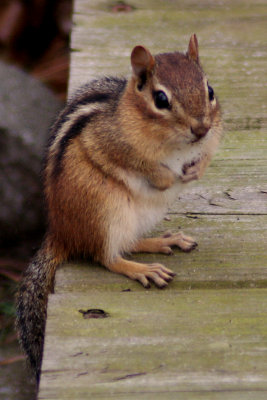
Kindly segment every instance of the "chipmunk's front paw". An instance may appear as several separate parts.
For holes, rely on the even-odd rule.
[[[182,171],[183,173],[181,177],[181,181],[184,183],[187,183],[194,180],[198,180],[201,176],[201,172],[200,161],[196,162],[192,162],[191,164],[185,164],[183,167]]]
[[[201,157],[201,159],[192,161],[191,163],[185,164],[184,165],[182,169],[182,175],[180,178],[183,183],[186,183],[191,181],[200,179],[203,175],[210,161],[210,156],[206,154]]]

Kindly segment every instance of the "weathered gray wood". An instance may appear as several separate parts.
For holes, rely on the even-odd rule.
[[[176,291],[171,288],[161,292],[155,289],[124,292],[113,287],[110,292],[103,287],[78,294],[69,292],[51,296],[49,307],[49,316],[46,335],[47,339],[44,359],[43,380],[39,399],[130,398],[174,398],[184,392],[193,396],[185,398],[217,398],[211,395],[217,392],[224,392],[228,399],[238,398],[236,391],[243,395],[245,391],[249,391],[247,398],[255,398],[264,390],[267,395],[267,366],[266,362],[267,328],[266,318],[267,290],[208,290]],[[79,310],[89,308],[101,308],[108,312],[110,316],[104,319],[84,319]]]
[[[79,84],[102,74],[129,74],[129,55],[134,44],[144,44],[154,52],[186,49],[189,36],[194,32],[198,34],[201,58],[211,83],[218,94],[223,108],[226,133],[225,140],[203,179],[189,187],[173,205],[168,215],[170,221],[165,220],[155,229],[154,236],[165,231],[182,229],[197,239],[200,246],[189,255],[175,249],[175,256],[137,254],[129,257],[147,262],[158,261],[175,270],[177,277],[164,291],[154,288],[146,290],[139,284],[124,277],[108,272],[105,268],[87,261],[66,264],[57,272],[55,292],[49,299],[48,317],[44,357],[39,399],[169,399],[246,400],[267,398],[267,321],[266,317],[267,301],[267,121],[266,61],[267,5],[265,0],[226,0],[197,2],[193,0],[157,1],[131,0],[135,11],[128,13],[111,13],[112,2],[101,0],[75,0],[70,82],[69,88],[70,94]],[[110,313],[106,319],[84,319],[79,309],[100,308]]]
[[[253,398],[258,398],[256,392],[267,391],[266,338],[267,325],[266,320],[267,290],[236,290],[211,290],[175,291],[171,289],[161,292],[155,289],[149,291],[141,290],[129,292],[91,290],[78,296],[74,293],[57,294],[51,297],[49,308],[49,318],[46,334],[50,341],[46,348],[43,373],[46,385],[42,385],[40,399],[124,398],[146,398],[153,394],[154,398],[171,398],[170,394],[185,392],[199,392],[210,395],[214,392],[223,391],[232,399],[231,394],[238,390],[255,392]],[[101,319],[84,319],[78,309],[102,308],[110,314],[109,318]],[[58,324],[59,315],[65,321],[63,326]]]
[[[219,95],[223,107],[226,126],[232,130],[242,132],[244,137],[249,136],[246,131],[256,131],[260,134],[266,134],[267,120],[266,61],[267,54],[265,39],[267,34],[266,17],[266,0],[216,0],[212,2],[204,0],[199,4],[194,0],[176,0],[172,1],[158,0],[134,0],[130,2],[136,9],[131,13],[111,13],[112,2],[105,0],[75,0],[74,5],[74,23],[72,39],[72,47],[74,51],[71,58],[71,69],[69,89],[71,93],[77,86],[99,75],[130,74],[129,55],[134,45],[143,44],[155,52],[186,50],[189,36],[193,33],[197,33],[199,39],[201,59],[210,81]],[[238,136],[238,148],[242,144]],[[247,153],[254,149],[249,147]],[[266,142],[261,144],[266,148]]]
[[[267,287],[266,234],[267,216],[238,216],[232,215],[220,216],[219,224],[217,215],[201,215],[177,216],[171,215],[171,221],[164,221],[155,233],[161,234],[168,229],[174,230],[182,226],[185,232],[193,235],[198,241],[199,247],[191,253],[184,253],[179,250],[174,250],[174,256],[169,256],[154,254],[146,254],[132,255],[131,259],[147,262],[159,262],[166,265],[178,274],[170,286],[173,290],[199,288],[244,288]],[[57,275],[57,293],[67,293],[70,291],[85,292],[92,291],[95,287],[109,291],[114,290],[131,288],[143,290],[140,285],[124,277],[111,274],[104,268],[98,265],[85,262],[78,266],[74,264],[69,264],[61,268]],[[253,228],[251,223],[256,224]]]

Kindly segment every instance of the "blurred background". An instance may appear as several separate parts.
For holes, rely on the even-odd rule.
[[[32,400],[35,396],[34,383],[30,381],[17,340],[14,328],[15,309],[14,304],[14,294],[21,278],[21,273],[40,244],[44,230],[43,204],[41,190],[41,176],[42,158],[50,127],[56,115],[63,105],[66,98],[69,64],[69,37],[71,26],[72,0],[1,0],[0,5],[0,371],[0,399]]]
[[[14,64],[20,67],[39,79],[50,87],[58,97],[64,100],[66,95],[69,59],[69,37],[71,25],[71,16],[72,0],[1,0],[0,7],[0,55],[1,59]]]

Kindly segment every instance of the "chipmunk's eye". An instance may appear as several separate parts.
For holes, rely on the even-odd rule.
[[[155,91],[153,94],[155,104],[158,109],[170,108],[170,104],[167,96],[164,92],[160,90],[161,91]]]
[[[209,100],[212,101],[214,100],[214,91],[212,87],[208,85]]]

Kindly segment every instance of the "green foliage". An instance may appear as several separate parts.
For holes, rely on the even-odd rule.
[[[0,303],[0,315],[2,315],[8,317],[15,317],[15,308],[14,303],[10,301],[8,301]]]

